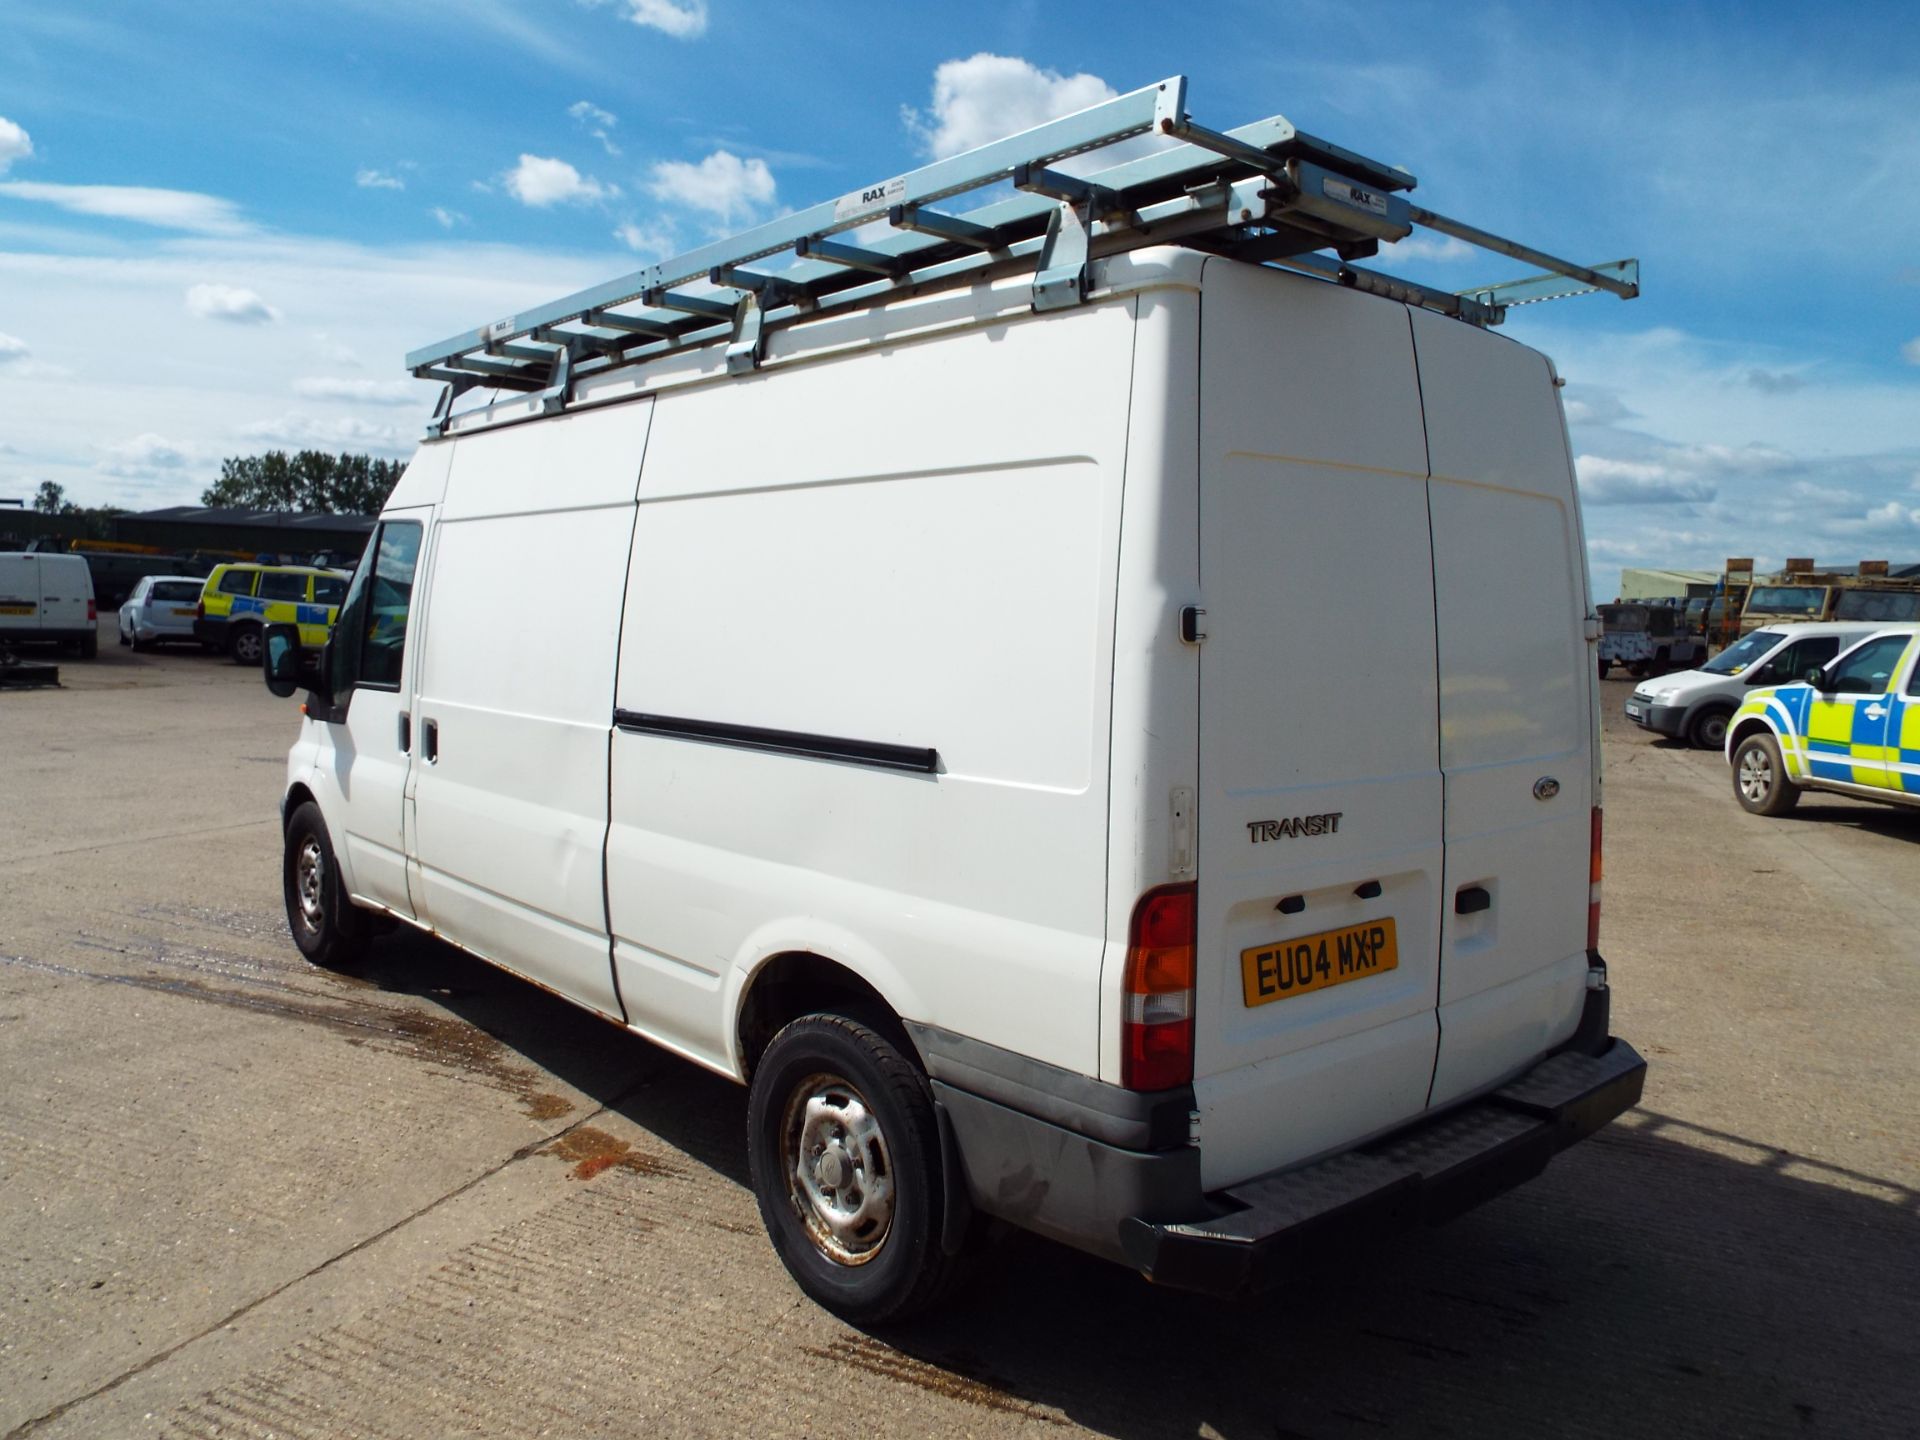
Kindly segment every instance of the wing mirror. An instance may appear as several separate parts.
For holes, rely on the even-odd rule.
[[[1815,666],[1807,671],[1804,678],[1807,683],[1822,693],[1828,693],[1830,688],[1826,672],[1823,666]]]
[[[298,626],[286,623],[272,623],[263,628],[265,683],[270,692],[280,698],[290,698],[298,687],[301,658]]]

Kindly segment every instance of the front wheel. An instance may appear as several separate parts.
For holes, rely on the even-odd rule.
[[[287,918],[295,943],[309,962],[325,969],[349,968],[364,957],[368,934],[367,917],[346,896],[321,812],[316,804],[309,800],[296,808],[288,821],[283,862],[283,889]]]
[[[1733,757],[1732,767],[1735,796],[1740,805],[1750,813],[1771,817],[1783,816],[1797,804],[1800,790],[1787,779],[1778,744],[1770,734],[1761,733],[1751,736],[1740,744]]]
[[[243,666],[260,666],[263,662],[264,649],[262,632],[258,626],[249,625],[240,628],[233,633],[229,642],[229,653],[234,663]]]
[[[753,1073],[748,1114],[750,1171],[758,1206],[775,1249],[800,1288],[821,1305],[857,1325],[901,1320],[935,1302],[957,1277],[958,1263],[940,1245],[945,1193],[932,1095],[920,1068],[892,1041],[856,1018],[816,1013],[791,1022],[775,1036]]]
[[[1711,708],[1700,712],[1688,725],[1688,736],[1690,743],[1696,748],[1707,750],[1724,750],[1727,730],[1731,715],[1725,709]]]

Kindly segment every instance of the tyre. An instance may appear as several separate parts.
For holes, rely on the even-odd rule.
[[[80,658],[90,660],[97,657],[99,644],[97,630],[83,636],[77,643],[77,653]]]
[[[1626,668],[1629,675],[1634,678],[1644,678],[1648,673],[1648,664],[1643,661],[1631,662]]]
[[[1721,750],[1725,746],[1727,726],[1731,718],[1731,712],[1721,708],[1708,708],[1700,712],[1688,723],[1687,738],[1695,748],[1707,750]]]
[[[247,625],[237,628],[231,635],[228,642],[228,653],[235,664],[243,666],[260,666],[263,662],[264,651],[262,630],[256,625]]]
[[[958,1276],[960,1262],[941,1247],[945,1197],[939,1140],[930,1089],[917,1064],[893,1041],[858,1018],[816,1013],[793,1021],[776,1035],[753,1072],[748,1115],[750,1173],[759,1208],[774,1248],[800,1288],[820,1305],[856,1325],[902,1320],[938,1301]]]
[[[1742,742],[1735,751],[1732,764],[1733,783],[1736,799],[1747,812],[1770,817],[1784,815],[1798,803],[1799,791],[1787,778],[1778,744],[1770,733],[1754,734]]]
[[[287,824],[283,865],[283,890],[288,923],[296,944],[308,962],[325,969],[350,968],[364,956],[368,935],[367,916],[350,903],[340,882],[336,859],[318,806],[309,800],[296,808]]]
[[[133,643],[129,638],[128,634],[124,628],[120,628],[117,633],[119,643],[122,647],[126,647]]]
[[[1606,679],[1608,676],[1612,667],[1612,662],[1605,659],[1598,660],[1598,675],[1600,679]]]

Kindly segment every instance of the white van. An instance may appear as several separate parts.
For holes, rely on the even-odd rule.
[[[836,311],[819,290],[764,332],[747,301],[737,324],[439,423],[396,487],[350,589],[288,767],[285,886],[294,938],[316,963],[348,963],[374,909],[433,932],[751,1088],[748,1143],[754,1185],[775,1247],[808,1294],[858,1321],[901,1317],[938,1295],[988,1216],[1132,1265],[1158,1282],[1221,1294],[1276,1281],[1306,1247],[1447,1217],[1537,1172],[1552,1154],[1636,1103],[1645,1065],[1610,1029],[1598,924],[1600,808],[1593,617],[1558,383],[1545,357],[1426,307],[1151,239],[1154,210],[1134,203],[1130,244],[1088,266],[1066,304],[1016,246],[1021,199],[961,220],[918,214],[919,233],[970,234],[993,268],[964,285],[906,287]],[[571,300],[597,327],[644,333],[713,296],[649,293],[650,320],[608,315],[610,288]],[[478,374],[504,377],[551,319],[491,326]],[[293,636],[269,630],[267,682],[293,693]],[[777,223],[857,225],[870,215],[850,198]],[[913,175],[857,196],[916,194]]]
[[[82,556],[56,552],[0,552],[0,648],[19,643],[56,643],[70,645],[81,658],[93,658],[97,653],[98,636],[95,594],[88,564]]]

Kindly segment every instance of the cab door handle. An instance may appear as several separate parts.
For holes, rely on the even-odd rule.
[[[401,753],[408,753],[411,748],[411,717],[409,713],[403,712],[398,717],[398,747]]]
[[[1888,712],[1877,702],[1866,707],[1864,713],[1870,719],[1880,719]]]

